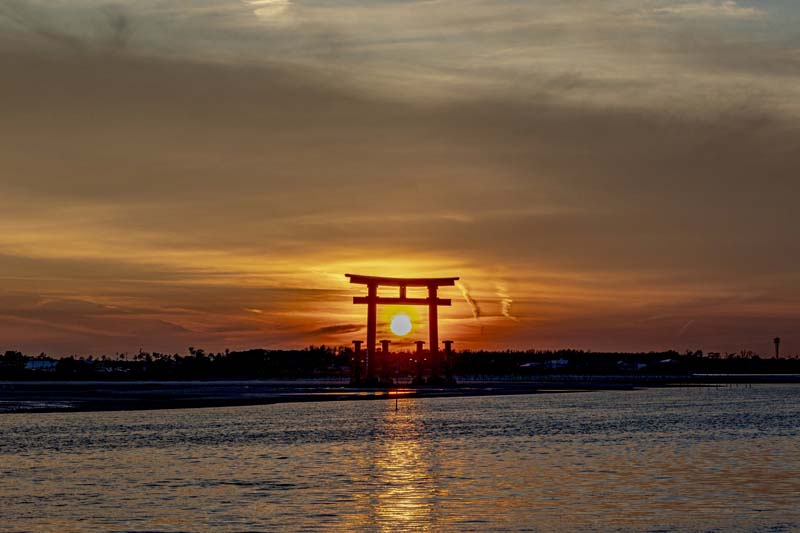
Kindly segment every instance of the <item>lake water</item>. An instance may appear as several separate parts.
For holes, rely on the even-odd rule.
[[[394,401],[319,402],[209,409],[149,411],[0,415],[0,531],[50,532],[93,531],[279,531],[618,531],[785,531],[800,530],[800,385],[755,385],[750,388],[686,388],[461,398],[401,399],[396,413]]]

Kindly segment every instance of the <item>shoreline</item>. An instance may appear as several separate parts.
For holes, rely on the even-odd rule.
[[[605,386],[546,386],[527,384],[508,384],[464,385],[452,387],[403,387],[384,389],[354,388],[342,386],[305,386],[296,384],[266,385],[250,382],[238,384],[228,383],[222,386],[212,383],[184,385],[171,383],[167,388],[152,382],[126,387],[124,383],[73,383],[69,386],[53,388],[29,383],[11,385],[7,382],[0,384],[0,414],[87,412],[180,409],[266,405],[281,403],[384,400],[398,398],[474,397],[483,396],[574,393],[604,390],[635,390],[634,386],[609,384]]]
[[[530,380],[464,380],[456,386],[433,387],[402,385],[390,388],[365,388],[353,387],[335,380],[168,381],[0,381],[0,414],[153,410],[267,405],[281,403],[382,400],[394,398],[474,397],[481,396],[590,392],[606,390],[633,390],[655,387],[735,387],[759,384],[798,383],[797,379],[776,380],[776,376],[662,376],[658,379],[633,379],[629,376],[590,376]]]

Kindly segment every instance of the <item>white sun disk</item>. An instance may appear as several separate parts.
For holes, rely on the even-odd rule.
[[[393,333],[398,336],[402,336],[406,335],[410,332],[412,328],[412,324],[410,319],[407,314],[399,313],[392,317],[390,325],[390,328]]]

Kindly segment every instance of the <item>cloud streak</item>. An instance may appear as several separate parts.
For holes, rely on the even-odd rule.
[[[762,17],[765,13],[761,10],[754,7],[744,6],[733,0],[724,0],[716,2],[709,1],[701,2],[684,2],[653,9],[652,12],[658,15],[668,15],[684,17],[713,17],[743,19],[752,19]]]
[[[469,288],[464,282],[460,281],[456,281],[456,286],[459,290],[465,302],[469,305],[473,318],[480,323],[481,313],[481,309],[479,304],[477,300],[471,296]]]
[[[499,299],[500,297],[501,314],[505,317],[515,321],[519,320],[511,314],[513,300],[509,294],[506,286],[499,283],[495,285],[496,289],[496,294]]]
[[[336,334],[353,333],[362,330],[365,326],[357,324],[339,324],[337,325],[327,326],[315,329],[309,332],[309,335],[316,336]]]

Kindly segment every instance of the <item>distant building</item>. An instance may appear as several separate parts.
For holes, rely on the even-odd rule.
[[[560,359],[550,360],[545,363],[547,367],[554,370],[564,368],[569,365],[569,360],[562,358]]]
[[[642,362],[630,362],[622,360],[618,360],[617,365],[618,369],[624,371],[638,371],[646,369],[648,365]]]
[[[27,362],[24,369],[33,371],[44,372],[55,372],[58,362],[53,360],[43,359],[35,359]]]

